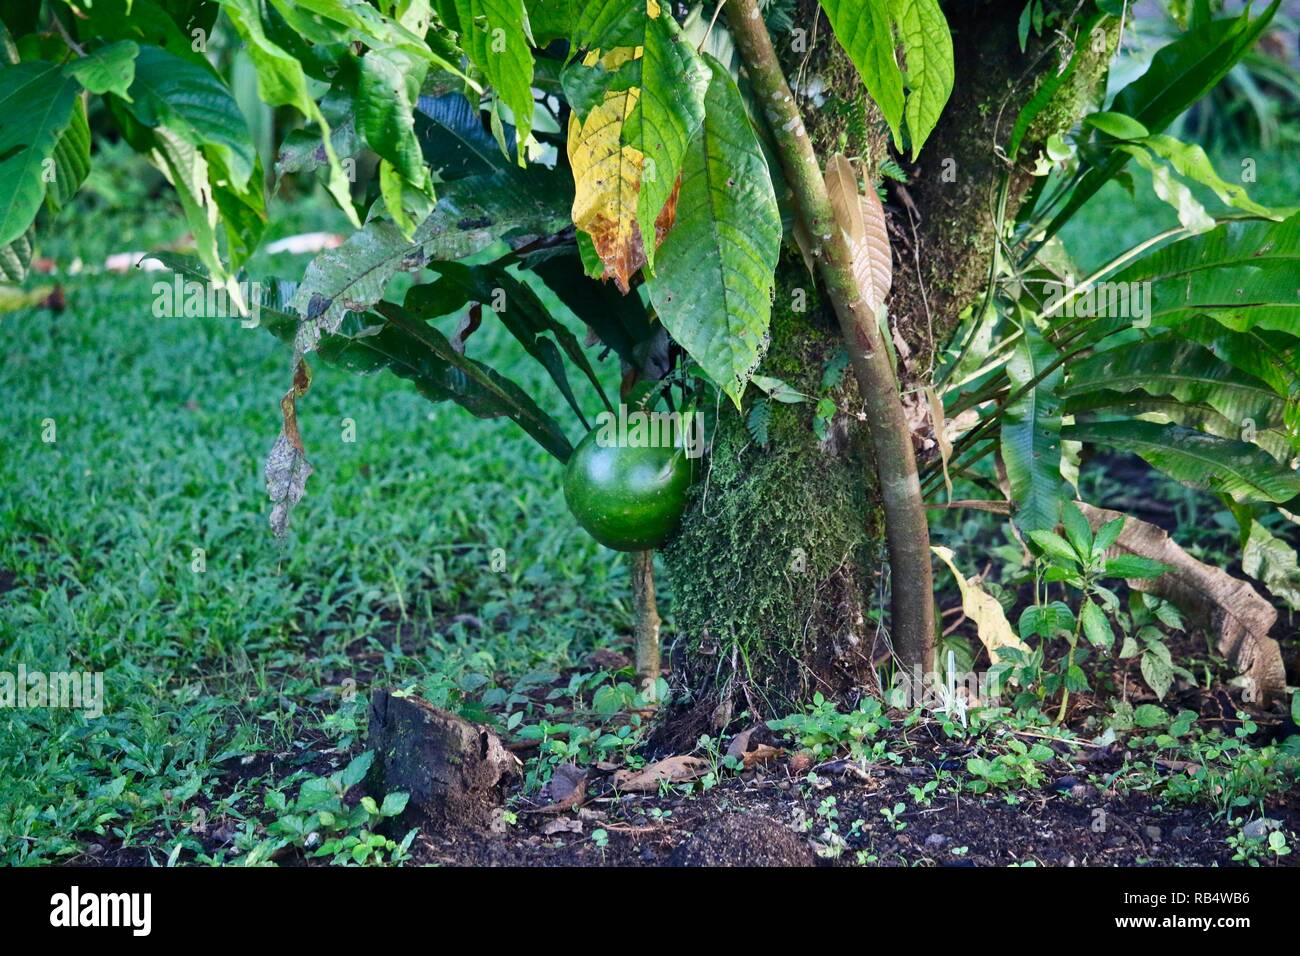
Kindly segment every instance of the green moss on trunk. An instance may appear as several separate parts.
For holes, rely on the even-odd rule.
[[[662,553],[672,581],[676,630],[671,656],[677,698],[716,728],[744,708],[769,717],[807,699],[815,689],[836,696],[868,682],[875,626],[865,602],[880,558],[881,528],[873,491],[863,483],[870,471],[860,437],[864,430],[850,427],[857,401],[851,375],[833,395],[840,409],[824,442],[813,433],[813,405],[773,403],[768,447],[758,446],[733,407],[721,411],[706,476],[697,483],[682,532]],[[839,334],[829,327],[798,253],[788,249],[778,270],[770,352],[761,371],[779,377],[802,392],[817,395],[823,369],[839,349]]]

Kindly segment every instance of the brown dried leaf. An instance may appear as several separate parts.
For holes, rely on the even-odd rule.
[[[1109,521],[1123,517],[1126,521],[1112,551],[1156,559],[1173,569],[1156,578],[1129,581],[1130,588],[1168,600],[1183,612],[1191,625],[1218,635],[1218,651],[1247,679],[1255,700],[1264,705],[1285,693],[1285,669],[1278,642],[1267,636],[1277,619],[1277,610],[1250,585],[1192,557],[1160,528],[1142,520],[1080,502],[1079,506],[1094,530]]]
[[[698,779],[706,774],[710,767],[709,763],[701,758],[689,755],[676,755],[653,763],[638,771],[622,770],[613,775],[616,789],[626,792],[657,792],[662,782],[675,783],[684,783]]]
[[[835,217],[846,238],[853,260],[853,270],[861,295],[873,312],[877,312],[883,305],[892,284],[892,257],[883,206],[874,190],[859,191],[856,176],[848,159],[843,154],[835,153],[828,161],[825,173],[826,186]]]
[[[282,430],[266,460],[264,474],[268,495],[274,504],[269,520],[276,537],[286,534],[290,512],[305,493],[305,484],[313,469],[307,459],[296,416],[296,400],[308,391],[311,380],[310,369],[304,359],[299,358],[295,366],[293,384],[280,401],[282,417]]]
[[[540,791],[538,797],[540,805],[527,811],[532,813],[545,814],[561,813],[578,807],[585,800],[587,772],[573,764],[565,764],[556,768],[551,779]]]

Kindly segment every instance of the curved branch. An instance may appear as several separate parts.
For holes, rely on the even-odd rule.
[[[930,670],[933,653],[934,621],[928,526],[909,429],[900,400],[895,370],[882,339],[878,321],[857,283],[852,266],[853,255],[833,213],[818,160],[755,0],[728,0],[725,13],[743,63],[777,145],[777,151],[792,191],[801,224],[813,241],[818,270],[832,302],[864,401],[882,499],[892,582],[892,631],[895,653],[908,673]]]

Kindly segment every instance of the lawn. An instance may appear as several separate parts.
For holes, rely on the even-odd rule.
[[[847,716],[821,706],[771,730],[771,744],[798,757],[768,781],[707,737],[696,750],[713,768],[699,783],[640,798],[575,830],[547,830],[527,815],[538,788],[565,762],[643,765],[641,719],[630,693],[626,646],[631,625],[626,559],[598,546],[569,519],[560,488],[561,467],[507,422],[475,421],[453,406],[430,404],[391,376],[356,377],[320,364],[298,411],[314,472],[285,541],[271,535],[262,466],[278,427],[278,402],[289,382],[289,353],[272,337],[229,320],[154,317],[154,274],[111,275],[95,267],[109,251],[155,247],[176,237],[166,204],[128,218],[129,196],[46,243],[62,274],[66,310],[28,309],[0,317],[9,342],[0,367],[0,646],[7,669],[103,672],[103,716],[52,707],[0,710],[0,862],[253,863],[280,860],[467,862],[481,852],[390,835],[367,848],[364,837],[390,813],[341,799],[363,773],[369,687],[397,686],[505,731],[525,760],[525,782],[505,820],[517,835],[510,861],[636,862],[666,858],[686,831],[735,809],[794,819],[826,857],[862,862],[1279,861],[1285,854],[1244,830],[1246,817],[1300,819],[1291,789],[1297,765],[1275,745],[1279,731],[1227,708],[1193,731],[1174,704],[1129,728],[1128,748],[1086,742],[1102,725],[1043,739],[1031,716],[965,724],[913,714],[890,718],[867,706]],[[1164,207],[1111,185],[1064,236],[1085,269],[1157,227]],[[1202,559],[1229,554],[1234,537],[1215,499],[1147,478],[1150,498]],[[1000,518],[938,521],[934,533],[969,569],[1011,546]],[[545,388],[534,363],[515,361],[507,337],[488,324],[474,344],[529,387]],[[878,791],[831,779],[835,754],[845,752],[891,770]],[[312,792],[338,797],[335,842],[299,832]],[[1300,174],[1277,157],[1260,161],[1259,199],[1296,195]],[[1227,676],[1205,647],[1190,647],[1206,679],[1186,701],[1209,699]],[[276,219],[279,234],[335,224],[297,206]],[[1085,485],[1096,504],[1112,504],[1132,490],[1085,471]],[[1118,815],[1137,836],[1111,837],[1094,827],[1097,809]],[[1023,840],[1017,816],[1031,807],[1054,836]],[[930,812],[957,794],[966,810],[937,827]],[[280,259],[254,268],[292,276],[303,262]],[[1169,761],[1202,764],[1201,776],[1169,770]],[[669,643],[672,597],[661,579]],[[74,248],[89,266],[68,276]],[[1000,595],[1010,610],[1019,598],[1011,586]],[[949,585],[940,605],[959,600]]]

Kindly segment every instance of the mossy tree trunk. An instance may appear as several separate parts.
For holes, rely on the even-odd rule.
[[[817,691],[832,699],[875,693],[890,677],[884,528],[860,397],[852,374],[823,394],[822,373],[843,347],[837,320],[797,247],[787,242],[778,265],[769,350],[759,372],[780,378],[807,395],[830,397],[839,408],[824,440],[813,434],[813,405],[772,403],[769,442],[760,447],[735,409],[721,408],[705,476],[697,485],[680,535],[662,553],[672,583],[674,631],[667,636],[680,736],[722,728],[743,711],[764,719],[806,702]],[[1007,214],[1013,218],[1031,180],[1027,172],[1048,136],[1069,129],[1094,98],[1116,37],[1113,24],[1102,43],[1083,37],[1097,50],[1060,89],[1025,141],[1019,166],[1010,167],[994,153],[994,143],[1004,143],[1022,106],[1073,50],[1056,37],[1043,37],[1020,53],[1016,28],[1020,5],[990,2],[944,4],[955,37],[956,87],[944,118],[889,208],[895,278],[888,304],[893,328],[915,357],[899,374],[906,386],[924,385],[930,357],[956,326],[961,311],[982,292],[995,239],[990,203],[1005,170],[1009,178]],[[813,0],[801,0],[793,32],[772,36],[786,75],[798,93],[816,81],[821,105],[800,101],[804,121],[819,157],[838,150],[860,160],[872,178],[887,149],[887,134],[852,65],[835,43]]]

